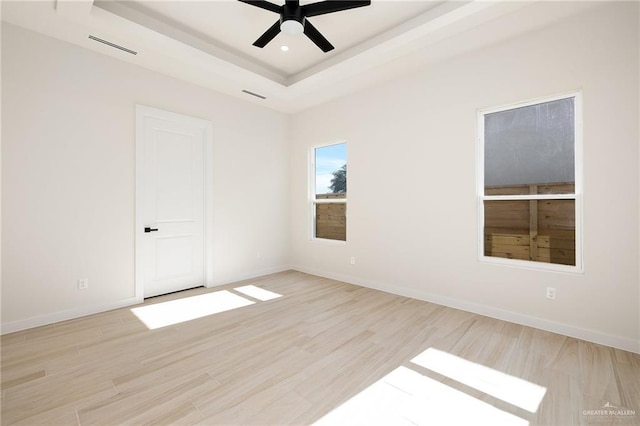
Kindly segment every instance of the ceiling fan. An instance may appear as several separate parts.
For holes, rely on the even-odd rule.
[[[275,23],[253,43],[253,45],[262,48],[277,36],[281,31],[287,34],[295,35],[303,33],[321,49],[325,53],[335,48],[306,18],[311,17],[370,5],[372,0],[329,0],[303,5],[301,7],[299,0],[286,0],[284,5],[281,6],[265,0],[239,0],[239,1],[273,12],[280,14],[280,19]]]

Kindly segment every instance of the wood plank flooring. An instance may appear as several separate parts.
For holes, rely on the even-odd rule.
[[[133,424],[234,425],[382,424],[513,424],[552,425],[597,424],[640,425],[640,355],[453,309],[293,271],[289,271],[213,289],[197,289],[148,300],[143,306],[168,307],[173,300],[225,291],[226,298],[253,304],[182,322],[151,330],[128,308],[2,336],[1,344],[2,424],[109,425]],[[233,289],[250,284],[282,296],[269,300],[260,300]],[[539,405],[532,399],[541,388],[544,394]],[[165,320],[171,316],[171,309],[160,314]]]

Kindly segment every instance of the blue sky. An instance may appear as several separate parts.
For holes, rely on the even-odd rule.
[[[320,194],[331,193],[329,186],[331,182],[333,172],[339,169],[345,164],[347,163],[347,151],[346,142],[334,145],[326,146],[315,149],[316,183],[316,194]]]

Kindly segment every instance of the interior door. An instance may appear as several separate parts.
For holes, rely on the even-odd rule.
[[[179,115],[172,114],[165,117],[138,115],[143,137],[143,161],[137,163],[143,165],[143,171],[137,175],[144,181],[138,187],[141,191],[139,203],[142,211],[137,212],[138,224],[142,223],[143,229],[138,231],[142,249],[141,258],[136,262],[142,273],[144,298],[205,285],[204,238],[204,211],[205,207],[204,184],[204,158],[206,134],[202,127],[192,122],[188,116],[181,120]]]

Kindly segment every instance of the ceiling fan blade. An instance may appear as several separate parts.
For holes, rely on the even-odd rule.
[[[304,27],[304,34],[320,48],[325,53],[329,51],[334,49],[334,47],[314,26],[307,20],[305,20]]]
[[[278,5],[269,2],[265,0],[238,0],[238,1],[254,6],[267,10],[277,13],[280,13],[282,7]]]
[[[253,45],[262,48],[277,36],[280,32],[280,21],[278,20],[264,33],[253,43]]]
[[[371,0],[327,0],[302,6],[303,15],[307,17],[311,17],[355,8],[367,6],[371,5]]]

